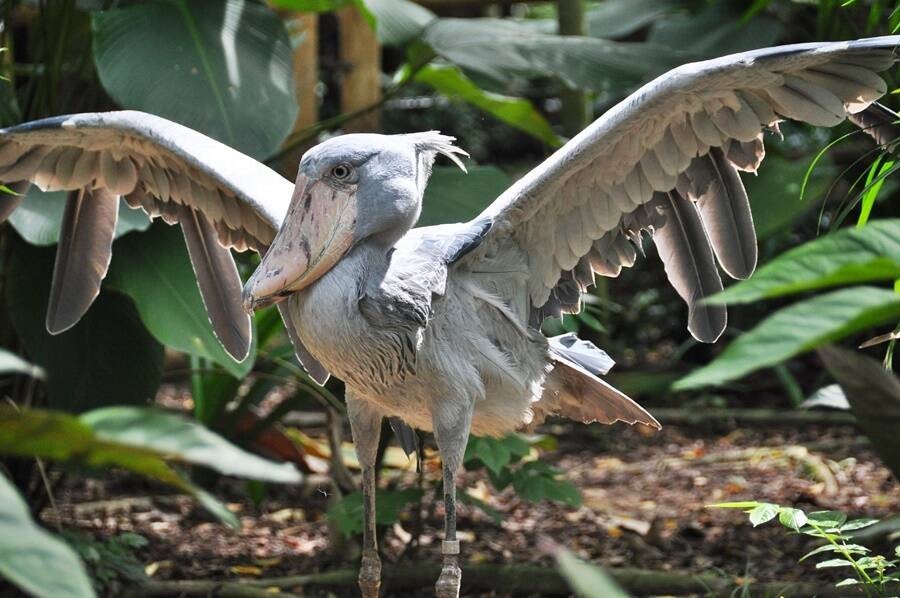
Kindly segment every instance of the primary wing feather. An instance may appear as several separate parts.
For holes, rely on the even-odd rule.
[[[766,129],[777,131],[778,120],[789,119],[830,127],[853,115],[859,125],[872,127],[875,134],[887,132],[887,117],[869,106],[887,90],[879,73],[894,64],[898,35],[847,42],[802,44],[763,49],[681,66],[642,87],[597,120],[502,194],[481,216],[495,222],[482,247],[464,261],[471,267],[505,252],[524,254],[528,268],[527,291],[534,323],[548,316],[579,310],[579,295],[597,274],[614,276],[633,263],[642,233],[653,233],[669,279],[689,306],[689,329],[699,340],[714,341],[725,327],[725,313],[701,306],[702,299],[721,288],[715,261],[733,278],[747,278],[755,267],[757,255],[755,232],[748,199],[737,171],[755,172],[764,158],[763,134]]]
[[[244,359],[250,348],[251,322],[240,306],[240,281],[229,249],[265,251],[285,216],[293,185],[274,171],[250,157],[193,130],[157,116],[132,111],[57,116],[0,130],[0,182],[24,191],[30,182],[46,190],[72,191],[63,221],[47,322],[49,332],[60,333],[79,320],[98,293],[109,261],[118,197],[122,197],[130,207],[143,209],[152,217],[161,217],[169,223],[181,222],[200,290],[217,336],[234,359]],[[0,214],[5,218],[18,204],[18,200],[8,200]]]

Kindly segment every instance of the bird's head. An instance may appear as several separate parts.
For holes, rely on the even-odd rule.
[[[243,304],[248,312],[270,305],[310,285],[326,273],[354,246],[363,241],[375,243],[386,251],[414,225],[420,214],[423,194],[436,156],[441,153],[465,170],[459,156],[468,154],[452,144],[453,138],[433,131],[404,135],[353,134],[332,138],[310,149],[301,159],[293,195],[285,220],[258,267],[244,287]]]

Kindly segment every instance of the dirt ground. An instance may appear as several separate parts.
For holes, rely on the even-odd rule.
[[[900,487],[853,427],[806,427],[801,430],[770,426],[706,429],[668,425],[657,435],[626,427],[579,426],[565,424],[545,428],[559,440],[554,450],[542,450],[539,457],[555,465],[582,491],[583,505],[576,508],[549,503],[533,504],[519,499],[511,489],[497,493],[482,471],[465,472],[460,484],[503,516],[499,523],[477,508],[460,504],[458,517],[465,561],[480,563],[550,563],[535,547],[539,538],[547,536],[586,559],[611,567],[628,567],[685,572],[717,572],[758,581],[827,579],[810,563],[796,564],[809,543],[772,523],[753,529],[739,512],[705,509],[710,502],[756,500],[792,505],[808,510],[837,509],[854,516],[882,517],[900,511]],[[167,493],[165,489],[129,475],[117,474],[99,478],[72,477],[57,494],[62,523],[98,538],[134,531],[149,540],[135,555],[152,579],[228,579],[290,575],[355,565],[358,549],[354,540],[331,542],[325,512],[334,494],[327,479],[312,475],[301,489],[270,487],[259,507],[253,507],[242,482],[219,480],[212,488],[240,518],[242,530],[237,533],[216,522],[188,498]],[[427,470],[421,522],[410,506],[402,515],[400,523],[381,531],[383,559],[390,563],[437,562],[443,511],[432,494],[439,474]],[[387,474],[399,486],[416,485],[416,473]],[[355,591],[337,590],[326,595],[356,595]],[[414,595],[431,596],[430,587]],[[56,519],[48,509],[44,519]]]

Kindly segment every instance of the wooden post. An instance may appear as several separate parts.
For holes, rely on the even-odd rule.
[[[354,6],[337,11],[339,31],[339,55],[345,69],[341,83],[341,113],[348,113],[371,106],[381,100],[382,92],[380,81],[381,69],[381,47],[373,31],[361,13]],[[378,132],[381,127],[381,110],[374,110],[348,122],[343,127],[346,132]]]
[[[318,122],[318,99],[315,91],[319,81],[319,36],[318,32],[319,16],[314,13],[294,13],[286,16],[286,23],[292,39],[299,39],[299,43],[294,50],[293,59],[294,90],[299,109],[289,140],[294,134],[307,129]],[[300,156],[308,147],[297,147],[283,157],[279,164],[280,170],[291,178],[295,175]]]

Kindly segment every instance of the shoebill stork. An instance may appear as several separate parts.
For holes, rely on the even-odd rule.
[[[41,120],[0,131],[0,182],[69,190],[46,323],[51,332],[64,331],[88,309],[107,269],[119,200],[182,227],[211,323],[228,352],[239,360],[246,357],[251,331],[247,312],[277,302],[302,364],[320,384],[332,373],[344,380],[352,434],[362,467],[366,527],[359,583],[365,597],[378,595],[380,570],[375,534],[375,458],[383,416],[398,418],[409,426],[434,433],[443,462],[446,521],[438,596],[458,596],[461,576],[455,514],[455,478],[469,434],[503,435],[554,414],[588,422],[659,425],[650,414],[600,379],[611,364],[602,351],[573,337],[545,338],[539,328],[544,318],[579,311],[580,297],[598,275],[614,277],[633,264],[644,233],[652,235],[669,281],[687,304],[689,332],[700,341],[715,342],[727,325],[725,308],[700,301],[722,289],[719,268],[732,278],[747,278],[753,271],[758,256],[750,205],[738,172],[756,172],[764,157],[763,134],[787,118],[830,128],[848,117],[883,143],[896,115],[873,102],[887,91],[879,72],[892,66],[900,36],[850,42],[794,45],[753,51],[679,67],[638,89],[518,181],[471,222],[414,229],[433,162],[441,154],[461,166],[462,151],[437,132],[396,135],[355,134],[333,138],[308,151],[300,161],[295,185],[248,157],[185,127],[137,111],[73,115]],[[261,252],[262,261],[243,289],[228,248]],[[4,215],[20,200],[7,198]]]

